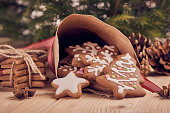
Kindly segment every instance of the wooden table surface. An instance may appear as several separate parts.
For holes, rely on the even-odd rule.
[[[137,98],[128,98],[121,100],[115,100],[112,98],[105,97],[90,93],[83,93],[82,97],[78,99],[73,99],[69,97],[56,100],[54,96],[55,90],[55,89],[50,86],[49,82],[46,88],[37,89],[36,94],[32,98],[21,100],[15,98],[12,92],[13,88],[4,88],[0,87],[0,113],[53,113],[63,113],[67,112],[72,113],[170,113],[170,99],[164,99],[160,98],[157,94],[146,91],[146,93],[147,93],[145,97]],[[165,85],[167,86],[170,82],[170,76],[149,76],[148,79],[152,81],[159,86]],[[53,73],[48,73],[49,76]]]

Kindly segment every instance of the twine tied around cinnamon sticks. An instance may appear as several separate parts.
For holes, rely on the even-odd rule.
[[[23,58],[28,68],[28,73],[29,73],[28,77],[29,81],[29,87],[31,87],[31,68],[34,74],[35,73],[39,73],[42,80],[45,80],[45,77],[40,71],[34,62],[31,56],[32,55],[27,54],[32,52],[37,53],[45,53],[46,55],[46,51],[42,50],[28,50],[16,49],[9,45],[0,45],[0,55],[4,56],[4,57],[17,59],[19,58]],[[15,60],[12,64],[11,68],[10,77],[10,83],[13,84],[13,69],[15,64]]]

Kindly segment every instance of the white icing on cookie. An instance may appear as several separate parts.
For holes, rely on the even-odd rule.
[[[91,48],[87,46],[85,48],[89,50]]]
[[[60,70],[62,69],[62,66],[61,66],[57,69]]]
[[[77,45],[74,47],[72,46],[68,48],[73,48],[73,52],[79,51],[80,50],[81,51],[85,49],[79,46],[81,45]]]
[[[73,50],[73,52],[80,51],[84,50],[84,48],[83,48],[78,45],[76,45],[76,46]]]
[[[101,49],[101,47],[99,46],[95,47],[98,49]]]
[[[109,63],[114,60],[113,59],[111,56],[113,55],[112,51],[110,54],[108,50],[103,51],[105,52],[101,51],[101,55],[102,54],[106,57],[102,57],[108,61],[108,63]]]
[[[87,51],[83,50],[82,53],[87,53]]]
[[[70,67],[68,65],[64,65],[64,67]]]
[[[63,91],[68,90],[72,93],[77,93],[78,91],[78,85],[82,83],[84,83],[87,81],[85,79],[81,78],[77,78],[72,70],[66,77],[53,80],[52,83],[58,86],[57,90],[56,91],[57,96],[58,95],[62,93]]]
[[[79,57],[80,54],[75,54],[74,57],[77,57],[75,58]]]
[[[110,81],[115,82],[117,85],[118,83],[118,93],[123,93],[124,89],[129,90],[134,90],[134,88],[132,87],[127,86],[119,82],[133,81],[137,81],[137,79],[135,78],[129,78],[128,80],[124,79],[118,79],[120,80],[111,78],[110,77],[109,75],[106,75],[106,79]]]
[[[124,57],[121,57],[121,60],[117,61],[116,60],[116,65],[119,66],[118,69],[114,66],[111,68],[113,72],[115,72],[120,75],[124,77],[128,77],[124,74],[127,73],[135,73],[136,69],[136,68],[131,67],[133,66],[127,67],[128,65],[132,65],[135,63],[129,59],[131,59],[131,57],[128,52]],[[109,77],[111,76],[107,75],[106,76],[107,80],[114,82],[117,84],[118,84],[118,93],[123,93],[124,89],[129,90],[134,90],[134,88],[126,85],[122,83],[125,82],[136,82],[137,80],[137,78],[121,79],[114,79]],[[124,68],[126,70],[121,70]],[[127,61],[122,61],[125,60]]]
[[[74,48],[74,46],[69,46],[69,48]]]
[[[94,63],[105,64],[109,64],[107,63],[106,62],[105,60],[101,60],[97,55],[96,57],[92,54],[90,55],[85,55],[85,57],[87,60],[87,62],[92,61]]]
[[[120,75],[124,77],[127,77],[122,73],[128,73],[137,71],[136,70],[136,68],[124,66],[123,64],[127,65],[131,65],[135,63],[129,59],[131,59],[131,55],[130,57],[129,53],[127,53],[126,56],[120,58],[129,62],[125,62],[121,60],[120,61],[116,61],[116,63],[119,67],[126,68],[126,70],[116,69],[118,68],[113,67],[111,68],[112,70],[113,71]]]
[[[110,46],[106,45],[103,47],[113,52],[114,50],[115,52],[115,46]]]
[[[87,51],[90,51],[92,54],[97,55],[97,52],[100,51],[96,49],[96,45],[97,46],[99,45],[96,43],[87,42],[87,43],[82,44],[85,46],[89,46],[91,48]]]
[[[78,61],[81,61],[80,57],[79,59],[80,54],[75,54],[74,57],[77,58]]]
[[[79,58],[76,59],[79,61],[81,61],[81,59]]]
[[[77,67],[74,67],[74,71],[73,72],[77,71]]]
[[[69,71],[67,69],[63,69],[63,72]]]
[[[86,61],[89,62],[89,61],[92,61],[93,63],[98,63],[101,64],[102,66],[99,66],[98,65],[94,67],[91,66],[88,66],[89,69],[88,69],[88,72],[95,72],[95,76],[98,76],[98,70],[99,72],[102,72],[104,67],[107,65],[109,65],[109,63],[107,63],[105,60],[101,60],[98,56],[95,56],[92,54],[91,55],[85,55],[85,57],[87,60]],[[108,60],[108,57],[107,54],[105,55],[106,56],[105,58]],[[106,57],[107,57],[107,58]]]
[[[119,53],[114,53],[115,56],[119,55],[117,54]]]
[[[82,47],[79,45],[74,46],[76,47],[70,46],[68,47],[74,50],[73,51],[73,52],[80,51],[83,53],[88,53],[86,52],[91,53],[93,53],[91,54],[97,55],[97,52],[100,51],[98,50],[102,48],[100,47],[99,47],[97,43],[88,42],[83,44],[83,45],[87,47]]]
[[[98,76],[98,71],[101,72],[102,72],[104,67],[106,66],[104,65],[100,66],[96,66],[94,67],[90,66],[86,67],[88,68],[88,72],[95,72],[95,76]]]
[[[71,68],[67,65],[63,65],[65,66],[61,66],[57,69],[59,70],[63,69],[65,71],[63,68]]]

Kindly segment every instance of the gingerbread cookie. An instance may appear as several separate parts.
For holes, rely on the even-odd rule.
[[[87,50],[87,54],[88,52],[93,54],[96,55],[97,53],[101,48],[97,43],[87,42],[85,44],[84,42],[82,46]]]
[[[80,54],[75,54],[72,60],[72,66],[77,67],[85,67],[85,65],[82,61],[80,57]]]
[[[84,68],[77,68],[77,69],[76,73],[75,73],[77,77],[79,77],[83,78],[84,76]]]
[[[136,61],[127,53],[128,54],[119,55],[115,60],[110,63],[110,65],[105,68],[104,71],[105,74],[101,76],[96,77],[96,81],[104,87],[108,88],[113,91],[113,94],[116,99],[121,99],[125,97],[138,97],[143,96],[146,94],[142,87],[139,85],[144,82],[143,78],[140,75],[140,71],[136,65]]]
[[[60,59],[59,65],[64,66],[62,65],[67,65],[71,66],[72,62],[72,57],[68,56],[66,57],[61,60]]]
[[[85,43],[83,43],[82,48],[80,45],[72,46],[68,46],[70,47],[65,49],[65,50],[68,54],[68,55],[73,57],[75,54],[79,54],[86,53],[84,54],[88,53],[91,53],[95,55],[97,54],[97,52],[101,49],[100,45],[99,47],[97,43],[87,42]]]
[[[99,76],[103,74],[103,70],[105,66],[106,68],[106,65],[95,64],[91,64],[93,65],[87,66],[84,68],[84,77],[90,79],[95,80],[97,76]]]
[[[98,91],[101,91],[106,93],[113,94],[113,91],[108,88],[104,87],[96,82],[97,81],[91,80],[89,80],[90,84],[88,87]]]
[[[108,64],[105,60],[100,58],[99,56],[91,54],[82,54],[81,53],[80,58],[82,61],[86,66],[89,65],[96,63],[103,65],[101,64],[105,65]]]
[[[83,77],[84,72],[84,68],[79,68],[71,66],[65,65],[64,66],[60,66],[58,69],[58,74],[56,75],[60,78],[67,76],[71,71],[75,71],[75,75],[78,77]]]
[[[98,55],[89,54],[83,55],[84,54],[80,55],[80,59],[81,58],[83,63],[87,65],[88,65],[90,66],[86,66],[84,70],[84,76],[90,78],[88,79],[92,79],[95,80],[96,76],[98,76],[102,74],[103,70],[103,68],[110,64],[111,60],[112,62],[115,57],[111,55],[113,55],[113,53],[112,52],[108,52],[110,51],[106,49],[105,51],[105,49],[103,50],[98,52]]]
[[[110,46],[106,45],[101,49],[106,49],[113,53],[114,56],[117,56],[118,54],[118,49],[114,46]]]
[[[118,54],[118,49],[114,47],[116,46],[109,46],[105,45],[100,51],[98,51],[97,55],[101,58],[99,59],[103,59],[108,63],[109,63],[114,60],[117,56]]]
[[[72,53],[67,53],[70,54],[74,55],[72,62],[72,66],[79,67],[85,67],[86,65],[90,65],[92,63],[101,61],[100,63],[104,62],[104,64],[110,63],[117,55],[118,54],[118,50],[113,46],[109,46],[105,45],[103,48],[99,47],[96,43],[87,42],[82,45],[82,47],[78,46],[73,49],[67,48],[65,49]]]
[[[60,78],[67,76],[70,71],[74,71],[76,69],[74,67],[66,65],[62,66],[61,65],[58,69],[57,77],[58,76]]]
[[[68,96],[67,95],[72,97],[77,98],[81,97],[82,93],[82,88],[83,88],[89,85],[89,81],[85,80],[87,79],[81,78],[76,77],[75,72],[73,71],[71,71],[66,77],[53,80],[51,84],[52,84],[53,87],[57,89],[56,92],[55,97],[58,99],[62,97]]]
[[[113,61],[117,55],[118,54],[118,50],[113,46],[104,46],[103,48],[98,51],[97,50],[97,54],[89,53],[76,54],[73,59],[72,61],[72,65],[76,67],[85,67],[84,70],[84,78],[92,79],[95,80],[95,77],[101,75],[104,67],[106,67],[106,65],[109,65],[111,61]]]

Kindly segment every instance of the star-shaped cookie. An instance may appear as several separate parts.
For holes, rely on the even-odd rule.
[[[62,97],[67,96],[67,95],[72,97],[77,98],[81,97],[82,93],[82,88],[83,88],[89,85],[89,81],[85,80],[87,79],[75,77],[77,76],[75,74],[74,71],[71,71],[66,77],[53,80],[51,84],[52,84],[53,87],[57,89],[56,92],[55,97],[58,99]]]

